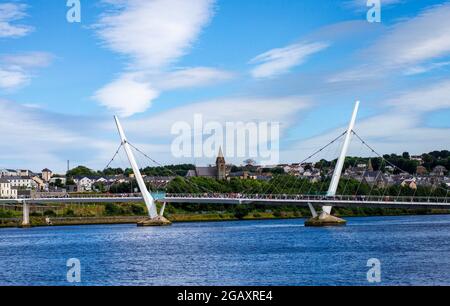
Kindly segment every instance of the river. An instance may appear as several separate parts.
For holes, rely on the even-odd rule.
[[[46,227],[27,229],[0,229],[0,285],[74,285],[67,282],[67,259],[77,258],[81,265],[81,285],[367,285],[368,260],[372,258],[379,260],[381,273],[381,285],[450,285],[450,215],[438,216],[416,216],[348,218],[348,226],[337,228],[305,228],[302,220],[283,220],[201,223],[178,223],[170,227],[140,228],[133,225],[78,226],[66,227]]]

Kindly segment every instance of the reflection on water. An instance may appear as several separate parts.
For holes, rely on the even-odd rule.
[[[290,220],[176,224],[171,227],[157,228],[138,228],[133,225],[86,226],[21,229],[0,229],[0,285],[71,285],[66,282],[66,261],[70,258],[78,258],[82,264],[82,285],[362,285],[366,284],[367,259],[378,258],[382,265],[382,285],[399,284],[435,284],[450,285],[450,216],[408,216],[396,217],[351,218],[347,227],[333,228],[305,228],[302,220]]]

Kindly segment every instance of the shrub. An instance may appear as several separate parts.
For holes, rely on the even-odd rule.
[[[275,211],[273,214],[274,216],[278,218],[282,217],[282,213],[279,211]]]
[[[47,210],[44,212],[44,216],[53,217],[57,216],[56,215],[56,213],[52,210]]]
[[[111,216],[119,215],[123,213],[123,212],[122,208],[117,205],[116,205],[112,203],[107,203],[105,206],[105,211],[106,215]]]
[[[71,209],[67,209],[64,214],[66,217],[73,217],[75,216],[75,212]]]
[[[131,212],[135,215],[143,215],[145,214],[145,210],[144,207],[136,204],[133,204],[131,207]]]
[[[0,218],[10,218],[14,217],[14,215],[12,211],[6,210],[0,210]]]
[[[234,216],[238,219],[240,220],[245,218],[248,215],[249,211],[247,207],[243,206],[237,206],[235,209],[235,211]]]

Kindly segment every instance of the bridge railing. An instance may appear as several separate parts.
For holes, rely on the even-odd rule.
[[[212,193],[190,194],[169,194],[164,194],[164,198],[169,198],[204,199],[231,199],[254,200],[294,200],[301,201],[334,201],[338,202],[342,201],[373,202],[404,202],[439,203],[448,203],[450,202],[448,197],[424,197],[418,196],[414,197],[410,196],[381,196],[351,195],[339,195],[333,196],[319,195],[271,194],[273,195],[263,194],[227,193]],[[63,199],[67,198],[72,199],[91,199],[96,198],[100,199],[107,198],[139,198],[143,196],[139,193],[124,193],[122,194],[68,194],[63,197],[41,197],[45,199]],[[23,199],[41,199],[39,198],[20,198]]]
[[[61,199],[67,198],[74,199],[82,199],[103,198],[129,198],[142,197],[141,193],[124,193],[122,194],[67,194],[63,196],[55,196],[51,195],[47,196],[46,195],[38,197],[22,197],[18,199]]]
[[[314,201],[318,201],[322,200],[327,201],[342,201],[349,202],[347,201],[370,202],[406,202],[437,203],[449,203],[449,197],[434,197],[390,196],[380,196],[350,195],[338,195],[334,196],[316,195],[296,195],[280,194],[276,195],[242,194],[237,193],[233,194],[207,193],[201,194],[166,194],[166,198],[212,199],[231,199],[254,200],[290,200],[305,201],[309,200]]]

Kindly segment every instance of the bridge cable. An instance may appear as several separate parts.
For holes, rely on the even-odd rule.
[[[406,171],[397,166],[388,160],[384,158],[381,154],[376,151],[359,136],[356,132],[352,130],[352,133],[367,147],[374,153],[388,164],[396,169],[400,170],[403,173],[409,174],[410,173]],[[442,188],[441,186],[438,186],[436,187],[446,191],[450,190],[447,188]],[[399,192],[397,198],[397,200],[401,193],[401,188],[399,188]],[[431,190],[429,197],[431,197],[431,194],[433,190]],[[435,187],[435,184],[433,184],[433,187]]]
[[[352,177],[345,177],[345,173],[344,171],[344,176],[346,180],[342,194],[342,195],[346,195],[346,192],[349,184],[352,179],[350,178]],[[358,152],[358,153],[354,159],[353,168],[353,169],[356,168],[356,164],[358,163],[358,156],[361,156],[361,154],[363,146],[361,143]],[[345,164],[344,165],[345,167]],[[350,166],[351,168],[351,165]]]
[[[177,174],[177,173],[170,169],[165,166],[149,156],[138,148],[129,142],[127,143],[134,149],[152,162],[158,166],[167,170],[171,173],[176,177],[181,177],[181,176]],[[182,178],[186,181],[190,183],[199,190],[203,189],[203,191],[205,191],[209,193],[211,193],[211,190],[208,189],[203,186],[201,186],[190,180],[186,180],[185,178]]]
[[[322,152],[340,139],[348,132],[346,131],[328,143],[300,162],[300,165],[304,164],[304,163],[317,155]],[[272,187],[270,184],[264,189],[262,194],[266,194],[266,192]],[[284,183],[281,190],[283,190],[286,186],[291,178],[288,178]],[[306,182],[304,181],[302,185],[302,189],[303,188],[303,184]],[[275,189],[279,190],[278,188]]]
[[[109,168],[114,161],[116,157],[117,157],[119,153],[121,148],[122,148],[123,145],[122,142],[116,151],[113,157],[104,169],[105,170]]]
[[[336,146],[333,156],[337,156],[337,158],[333,160],[330,161],[330,169],[328,169],[328,173],[325,173],[324,177],[323,175],[323,179],[321,175],[321,182],[319,192],[318,190],[319,195],[323,194],[322,189],[327,181],[327,180],[329,177],[330,172],[332,177],[335,170],[338,162],[340,148],[341,150],[343,146],[343,144],[339,145],[341,146]],[[333,165],[334,162],[334,167]],[[331,184],[331,179],[330,182]]]

